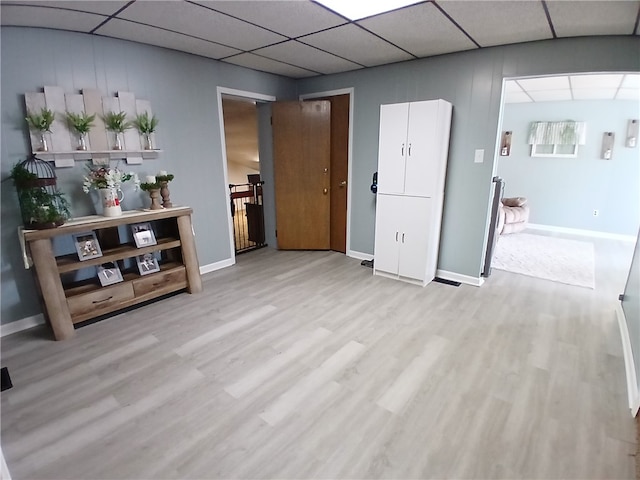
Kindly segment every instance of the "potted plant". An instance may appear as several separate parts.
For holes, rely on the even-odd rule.
[[[87,133],[90,131],[94,124],[93,123],[95,119],[95,114],[89,115],[84,112],[79,113],[67,112],[66,117],[68,125],[78,134],[79,143],[77,149],[80,150],[87,150],[86,137]]]
[[[54,120],[54,113],[50,110],[46,108],[42,108],[39,112],[28,112],[25,118],[31,130],[39,133],[40,143],[38,150],[44,152],[48,151],[47,141],[45,136],[45,132],[51,133],[51,126]]]
[[[133,180],[135,190],[137,190],[140,184],[137,173],[131,172],[124,172],[116,167],[112,168],[108,167],[100,167],[96,169],[89,168],[83,182],[83,191],[88,194],[92,189],[97,190],[99,194],[104,216],[118,216],[122,214],[121,203],[124,199],[124,195],[122,191],[122,183]]]
[[[145,150],[154,150],[153,141],[151,135],[155,130],[159,122],[155,115],[149,116],[148,112],[144,112],[143,114],[138,114],[132,123],[143,136],[145,140]]]
[[[123,150],[121,135],[124,131],[132,127],[131,122],[127,121],[125,112],[121,111],[117,113],[113,112],[109,112],[104,115],[103,119],[106,129],[115,133],[115,141],[113,147],[114,150]]]
[[[12,168],[10,176],[13,180],[17,190],[20,208],[24,225],[29,229],[42,229],[60,226],[70,217],[69,204],[64,195],[55,188],[56,179],[54,175],[42,178],[32,171],[32,167],[42,161],[33,156],[29,159],[17,164]]]

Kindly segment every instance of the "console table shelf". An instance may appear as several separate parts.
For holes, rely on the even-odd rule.
[[[51,325],[56,340],[68,339],[74,335],[74,324],[144,302],[182,289],[192,294],[202,292],[202,286],[191,220],[192,209],[188,207],[175,207],[156,211],[129,211],[118,217],[89,216],[75,219],[57,228],[42,230],[24,230],[24,239],[32,257],[45,315]],[[96,266],[109,262],[123,263],[140,255],[160,251],[160,271],[141,276],[133,267],[121,269],[123,281],[102,287],[96,276],[80,281],[69,281],[66,277],[86,269],[95,270]],[[102,247],[102,256],[83,261],[73,254],[55,255],[52,242],[54,238],[94,230],[98,236],[109,240]],[[138,248],[127,239],[122,242],[119,227],[142,222],[152,222],[157,239],[157,244]]]

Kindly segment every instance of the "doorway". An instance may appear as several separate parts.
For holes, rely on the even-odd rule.
[[[350,235],[351,161],[351,155],[352,133],[351,129],[353,114],[353,88],[321,92],[299,96],[301,100],[325,100],[331,103],[330,152],[330,179],[329,183],[330,207],[330,250],[337,251],[349,255]]]

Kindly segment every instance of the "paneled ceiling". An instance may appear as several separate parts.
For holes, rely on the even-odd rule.
[[[134,41],[186,52],[258,70],[296,78],[343,72],[419,58],[486,47],[548,39],[595,35],[639,35],[640,0],[446,0],[424,1],[386,13],[352,21],[313,1],[307,0],[196,0],[0,0],[1,25],[39,27],[73,31]]]

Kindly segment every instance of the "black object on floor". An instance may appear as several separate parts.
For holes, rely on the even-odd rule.
[[[13,387],[9,373],[7,367],[3,367],[0,369],[1,391],[4,391]]]
[[[439,277],[435,277],[433,281],[435,282],[453,286],[458,287],[461,285],[461,282],[454,281],[445,279]]]
[[[361,263],[362,266],[367,266],[365,267],[373,268],[374,260],[363,260]]]

